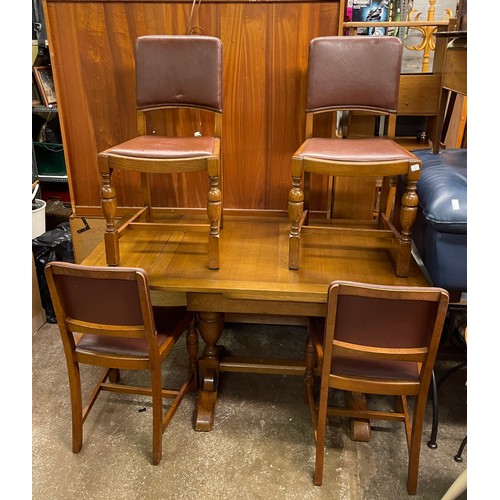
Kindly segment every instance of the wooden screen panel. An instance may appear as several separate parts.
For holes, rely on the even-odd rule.
[[[335,34],[338,21],[338,3],[297,1],[283,2],[213,2],[201,4],[196,24],[202,27],[204,34],[221,37],[224,47],[224,107],[223,124],[224,206],[228,208],[286,210],[288,193],[291,183],[290,171],[291,157],[304,138],[304,118],[308,43],[313,37]],[[61,122],[74,214],[100,210],[100,178],[97,167],[97,152],[134,136],[136,127],[135,108],[134,41],[137,36],[149,34],[184,34],[192,2],[130,1],[75,1],[45,0],[44,5]],[[153,204],[161,206],[205,207],[207,185],[206,175],[200,174],[153,178]],[[119,206],[137,206],[141,202],[137,174],[117,171],[114,176]],[[192,114],[181,118],[154,119],[152,125],[158,132],[175,127],[183,134],[197,130],[198,117]]]
[[[265,208],[263,201],[266,182],[266,113],[266,86],[267,18],[273,10],[272,5],[265,9],[260,6],[240,3],[226,5],[222,8],[221,21],[225,74],[223,96],[224,100],[223,133],[224,208],[247,208],[258,209]]]

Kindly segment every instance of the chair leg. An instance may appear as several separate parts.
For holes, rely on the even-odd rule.
[[[406,189],[401,199],[401,205],[399,213],[400,234],[401,234],[397,245],[396,268],[396,276],[408,277],[411,258],[411,234],[412,228],[416,219],[418,203],[418,197],[416,193],[416,185],[419,178],[420,170],[409,169],[406,184]]]
[[[292,234],[293,228],[291,228],[289,239],[289,270],[297,270],[299,266],[300,239],[300,235],[297,230],[297,234]]]
[[[217,234],[210,234],[209,237],[208,251],[209,259],[208,268],[214,270],[218,270],[220,267],[220,243],[219,233],[217,230]]]
[[[68,363],[68,370],[70,391],[72,418],[72,449],[73,453],[78,454],[81,450],[83,442],[83,411],[81,387],[81,381],[78,363]]]
[[[321,487],[323,479],[324,460],[325,450],[325,442],[326,420],[319,416],[318,420],[318,424],[316,444],[315,472],[314,479],[314,484]]]
[[[209,263],[208,265],[209,269],[217,270],[220,266],[219,244],[222,213],[222,192],[219,186],[219,175],[217,169],[217,175],[210,175],[210,188],[207,197],[207,212],[210,225],[209,240],[208,247]]]
[[[460,463],[463,461],[462,456],[462,454],[467,442],[467,436],[465,436],[461,443],[457,453],[454,458],[455,461],[459,463]]]
[[[116,197],[116,191],[111,182],[112,171],[109,167],[107,158],[99,156],[98,160],[100,174],[101,172],[102,182],[100,193],[102,210],[106,223],[106,230],[104,235],[104,239],[106,254],[106,261],[109,266],[116,266],[120,263],[119,240],[119,233],[116,231],[115,220],[117,206]]]
[[[437,445],[436,438],[437,440],[438,422],[438,391],[435,373],[433,369],[432,373],[431,386],[432,412],[433,410],[432,424],[431,435],[429,441],[427,442],[427,446],[432,449],[436,449]]]
[[[408,477],[407,484],[407,490],[409,495],[416,495],[419,471],[419,463],[422,431],[426,405],[426,399],[421,398],[417,398],[415,402],[414,413],[412,424],[410,445],[409,450]]]
[[[289,242],[289,269],[293,270],[297,270],[299,267],[300,239],[300,222],[303,212],[303,194],[299,186],[298,188],[293,187],[289,194],[288,210],[290,223]]]
[[[325,439],[327,418],[328,400],[328,387],[323,384],[321,388],[319,404],[317,416],[316,448],[314,484],[321,487],[323,479],[324,460],[325,452]]]
[[[437,449],[438,418],[438,392],[441,387],[448,378],[456,372],[463,368],[467,366],[467,362],[462,362],[449,370],[441,377],[437,383],[436,382],[434,370],[433,369],[432,376],[432,393],[433,415],[431,434],[430,440],[427,443],[428,447],[432,449]]]
[[[293,270],[297,270],[299,266],[300,236],[300,221],[301,221],[304,209],[304,193],[301,188],[302,172],[301,162],[296,162],[292,161],[292,187],[289,193],[288,212],[290,225],[289,240],[289,269]]]
[[[153,222],[152,211],[152,206],[151,187],[150,178],[149,174],[145,172],[141,172],[140,175],[141,183],[142,205],[144,207],[148,207],[146,214],[146,222],[151,223]]]
[[[151,374],[152,400],[152,412],[153,440],[152,463],[153,465],[157,465],[160,463],[162,456],[163,420],[163,406],[162,393],[161,374],[161,370],[157,369],[152,369]]]

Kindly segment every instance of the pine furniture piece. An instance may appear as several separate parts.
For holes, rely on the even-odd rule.
[[[216,272],[209,270],[200,258],[205,244],[205,235],[195,232],[129,231],[122,236],[121,265],[144,268],[148,275],[153,303],[159,305],[185,304],[190,311],[197,312],[199,331],[206,345],[199,360],[200,380],[194,429],[209,432],[213,426],[219,379],[222,372],[248,372],[305,376],[304,359],[288,359],[284,352],[284,359],[267,359],[264,352],[260,358],[234,358],[225,355],[217,344],[222,334],[225,321],[305,325],[310,316],[325,317],[328,286],[332,279],[354,280],[383,285],[428,286],[427,281],[415,260],[411,258],[408,276],[404,278],[395,276],[391,255],[390,239],[368,235],[361,237],[345,234],[339,235],[307,233],[302,236],[302,254],[305,262],[298,271],[288,270],[288,241],[289,225],[286,219],[267,217],[242,217],[226,216],[220,250],[223,266]],[[104,244],[100,242],[82,263],[89,266],[106,265],[106,254]],[[367,432],[366,423],[361,423],[355,427],[354,439],[362,438]]]
[[[135,43],[137,131],[136,137],[111,147],[98,154],[99,170],[102,177],[101,202],[106,224],[104,239],[107,251],[107,261],[109,265],[120,265],[119,240],[124,231],[139,227],[156,231],[160,227],[167,230],[172,228],[167,222],[155,222],[150,175],[185,174],[202,171],[207,173],[207,212],[209,225],[190,222],[183,230],[207,231],[208,235],[208,268],[219,269],[219,239],[222,217],[222,171],[221,148],[222,118],[222,44],[219,38],[197,35],[152,35],[138,37]],[[117,205],[116,192],[112,183],[112,173],[117,170],[141,173],[142,207],[118,228],[115,223]],[[198,110],[199,120],[198,129],[178,136],[171,132],[159,133],[148,124],[147,116],[172,108]],[[201,111],[212,112],[213,124],[202,123]],[[189,175],[186,180],[189,184]]]
[[[83,443],[83,426],[101,390],[146,396],[152,399],[152,464],[158,465],[162,457],[162,439],[165,431],[187,391],[196,388],[197,377],[196,372],[197,335],[194,329],[193,314],[188,312],[185,306],[157,307],[152,305],[147,275],[141,268],[92,267],[54,261],[46,265],[47,282],[54,307],[67,365],[71,400],[72,420],[72,453],[80,453]],[[185,331],[190,364],[186,380],[178,390],[163,389],[162,364]],[[90,365],[104,368],[102,373],[83,406],[80,370],[81,365]],[[151,384],[148,388],[120,383],[120,370],[143,370],[149,372]],[[165,414],[163,408],[163,398],[174,399]]]
[[[322,231],[334,231],[338,234],[348,231],[361,236],[367,232],[377,232],[378,236],[392,238],[394,247],[395,273],[399,276],[407,276],[411,255],[411,229],[415,220],[418,202],[415,188],[420,175],[420,159],[394,141],[402,52],[402,43],[398,38],[386,36],[381,37],[363,36],[354,37],[332,36],[315,38],[310,42],[308,64],[305,141],[293,155],[291,171],[292,181],[288,205],[290,222],[289,269],[299,269],[301,233],[307,230]],[[381,191],[377,198],[375,188],[371,194],[368,213],[359,220],[328,220],[324,223],[314,223],[309,221],[311,174],[329,176],[334,183],[338,177],[369,179],[381,179]],[[381,115],[387,118],[387,133],[382,137],[350,137],[348,127],[333,137],[325,137],[319,134],[314,126],[315,115],[333,112],[336,118],[337,113],[360,112],[373,115]],[[397,180],[400,175],[405,175],[406,183],[405,190],[396,201],[398,208],[394,221],[391,213]],[[334,196],[331,201],[333,215],[336,200]]]
[[[384,286],[348,281],[335,280],[329,285],[326,316],[322,318],[311,317],[309,323],[308,351],[314,355],[306,355],[306,389],[310,407],[316,444],[316,454],[314,484],[322,485],[325,450],[325,435],[328,416],[335,416],[404,422],[409,454],[407,488],[410,495],[416,494],[417,486],[422,429],[426,407],[428,391],[449,301],[448,293],[444,289],[430,287]],[[332,401],[330,390],[381,395],[396,399],[394,410],[388,411],[342,406]],[[315,395],[313,389],[315,367],[320,375],[319,399]],[[411,410],[410,400],[415,400]]]

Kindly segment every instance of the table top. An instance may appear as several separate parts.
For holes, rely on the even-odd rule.
[[[176,232],[131,230],[124,233],[120,240],[121,267],[141,267],[147,272],[151,290],[160,292],[203,293],[220,293],[226,298],[326,303],[328,283],[337,279],[389,285],[424,286],[429,285],[417,262],[412,258],[409,276],[405,278],[397,277],[394,272],[394,264],[391,257],[391,240],[387,238],[344,235],[331,235],[324,232],[306,231],[301,235],[300,270],[288,270],[288,254],[289,222],[284,219],[225,216],[223,229],[220,234],[220,270],[209,270],[207,261],[208,237],[202,232]],[[81,264],[87,265],[106,265],[104,244],[100,243]]]

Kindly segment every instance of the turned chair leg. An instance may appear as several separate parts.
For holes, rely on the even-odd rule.
[[[401,200],[401,205],[399,215],[399,219],[401,237],[398,242],[398,253],[396,257],[396,272],[397,276],[408,277],[411,258],[411,234],[412,228],[416,219],[418,203],[418,197],[416,191],[416,187],[419,176],[419,169],[412,173],[410,168],[410,173],[407,175],[406,188]]]
[[[210,187],[207,198],[208,202],[207,211],[210,224],[209,239],[209,250],[208,248],[209,261],[208,268],[216,271],[220,266],[219,245],[222,214],[222,192],[219,187],[219,175],[215,176],[210,176]]]
[[[290,225],[289,240],[289,270],[297,270],[299,266],[300,236],[300,226],[304,209],[304,192],[301,187],[302,180],[304,173],[303,160],[293,158],[291,168],[292,186],[289,192],[288,201],[288,213]]]
[[[98,162],[102,180],[101,190],[100,191],[102,211],[106,222],[106,230],[104,236],[104,240],[106,255],[106,261],[109,266],[118,266],[120,262],[119,241],[119,236],[115,225],[116,209],[117,211],[116,191],[111,182],[112,173],[112,169],[109,168],[107,158],[103,157],[99,157]]]

